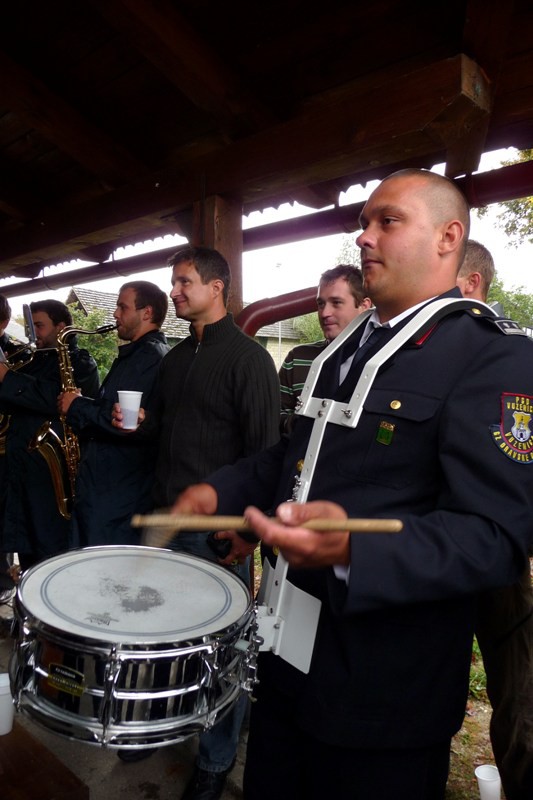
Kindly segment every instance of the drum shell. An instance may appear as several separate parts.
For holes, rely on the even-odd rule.
[[[151,642],[127,643],[77,635],[45,622],[33,614],[25,604],[20,590],[13,604],[19,637],[10,664],[12,688],[17,706],[45,727],[69,738],[112,747],[156,747],[177,742],[208,729],[229,711],[255,674],[256,641],[255,609],[250,593],[243,613],[219,631],[164,643]],[[191,556],[181,556],[187,559],[198,560]]]

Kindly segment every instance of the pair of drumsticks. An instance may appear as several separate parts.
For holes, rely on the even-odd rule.
[[[215,531],[234,530],[238,532],[248,532],[252,530],[245,518],[236,516],[220,516],[155,513],[150,515],[135,515],[132,520],[132,526],[146,528],[150,533],[152,541],[157,540],[158,546],[163,546],[168,543],[179,530],[196,531]],[[359,518],[337,519],[322,519],[318,518],[302,523],[299,527],[320,531],[344,531],[364,533],[390,533],[402,531],[403,526],[402,521],[395,519],[369,519]]]

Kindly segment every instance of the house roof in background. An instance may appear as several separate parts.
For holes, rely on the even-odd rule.
[[[117,294],[80,287],[72,287],[69,292],[65,303],[70,304],[78,303],[86,313],[93,309],[104,309],[105,315],[104,324],[113,323],[113,313],[116,307]],[[189,322],[174,317],[174,310],[171,303],[162,329],[166,336],[173,339],[182,339],[189,335]],[[257,332],[256,337],[278,338],[281,325],[281,338],[298,341],[299,337],[293,328],[291,320],[285,320],[281,322],[265,326]]]

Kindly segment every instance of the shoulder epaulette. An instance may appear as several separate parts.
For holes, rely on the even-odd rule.
[[[506,335],[514,335],[527,336],[526,331],[520,327],[520,326],[516,321],[505,318],[492,318],[488,317],[489,321],[499,329],[500,331]]]
[[[516,335],[527,336],[527,334],[520,326],[517,322],[511,319],[497,316],[492,312],[488,313],[484,313],[485,309],[474,304],[471,309],[467,309],[467,312],[473,316],[488,321],[505,335]],[[488,306],[486,311],[489,311]]]

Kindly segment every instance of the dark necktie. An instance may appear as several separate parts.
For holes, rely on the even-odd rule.
[[[375,349],[378,344],[386,339],[390,333],[391,329],[389,325],[385,326],[374,326],[374,327],[370,335],[367,339],[359,348],[355,350],[355,355],[352,363],[356,363],[362,360],[367,352],[371,349]],[[349,357],[349,354],[345,355],[343,352],[343,360]]]
[[[373,331],[363,345],[359,346],[360,336],[350,337],[344,345],[326,361],[320,373],[315,392],[316,396],[327,397],[332,397],[340,385],[344,386],[344,381],[340,382],[341,365],[355,353],[352,363],[345,378],[347,378],[354,363],[358,362],[365,357],[366,353],[378,345],[381,339],[391,334],[391,327],[375,326]]]

